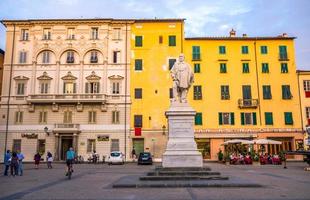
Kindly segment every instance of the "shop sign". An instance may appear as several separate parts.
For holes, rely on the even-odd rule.
[[[38,134],[32,133],[26,134],[28,133],[25,133],[21,135],[21,137],[29,139],[37,139],[38,138]]]
[[[109,141],[109,135],[98,135],[97,137],[97,141]]]

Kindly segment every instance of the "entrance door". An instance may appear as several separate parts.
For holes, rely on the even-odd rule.
[[[143,152],[144,152],[144,139],[140,139],[140,138],[138,139],[133,139],[133,146],[135,149],[137,157],[139,157],[140,153]]]
[[[61,160],[66,160],[66,153],[73,144],[73,138],[69,136],[67,137],[62,137],[61,142]]]

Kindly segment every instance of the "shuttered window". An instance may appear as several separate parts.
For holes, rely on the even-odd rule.
[[[221,85],[221,100],[229,100],[230,98],[229,86],[227,85]]]
[[[234,114],[232,111],[231,113],[225,112],[224,113],[220,112],[218,118],[219,116],[219,125],[234,125],[235,121],[234,118]]]
[[[192,59],[195,60],[200,60],[200,46],[192,46]]]
[[[200,73],[200,64],[199,63],[195,63],[194,66],[194,73]]]
[[[291,91],[290,90],[290,86],[288,85],[282,85],[282,99],[291,99],[292,97]]]
[[[268,52],[267,46],[261,46],[261,54],[267,54]]]
[[[273,113],[271,112],[265,112],[265,124],[268,125],[273,125]]]
[[[198,85],[194,86],[193,87],[194,100],[201,100],[202,98],[202,90],[201,86],[196,86]]]
[[[288,73],[288,67],[287,63],[281,63],[281,73]]]
[[[271,88],[271,86],[269,85],[263,85],[263,99],[272,99]]]
[[[135,59],[135,70],[138,71],[142,71],[143,68],[142,63],[142,59]]]
[[[241,125],[257,125],[257,121],[256,114],[255,112],[251,113],[243,113],[242,111],[241,116]]]
[[[198,112],[197,114],[196,112],[195,119],[195,125],[202,125],[202,113]]]
[[[242,46],[241,48],[242,54],[248,54],[249,50],[248,51],[248,46]]]
[[[226,54],[226,47],[224,46],[219,46],[219,54]]]
[[[176,59],[169,59],[169,70],[171,70],[176,61]]]
[[[262,73],[269,73],[269,64],[267,63],[262,63]]]
[[[244,63],[242,64],[243,68],[243,73],[249,73],[250,72],[249,67],[249,63]]]
[[[142,88],[135,88],[135,99],[142,99]]]
[[[176,46],[176,36],[174,35],[170,35],[169,38],[169,46]]]
[[[285,112],[284,115],[285,121],[285,125],[293,125],[293,119],[292,112]]]
[[[92,124],[95,123],[96,123],[96,117],[97,113],[94,111],[89,111],[88,114],[88,123]]]
[[[142,115],[134,115],[134,127],[142,127]]]
[[[227,70],[226,63],[220,63],[220,73],[227,73]]]
[[[138,47],[142,47],[143,45],[143,40],[142,36],[135,36],[135,46]]]

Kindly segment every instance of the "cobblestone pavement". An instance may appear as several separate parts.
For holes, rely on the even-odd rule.
[[[219,171],[224,175],[232,177],[236,176],[263,184],[263,188],[150,188],[118,189],[112,188],[112,184],[124,176],[142,174],[154,168],[154,166],[138,166],[133,163],[128,163],[124,165],[115,165],[111,166],[104,164],[78,164],[73,166],[75,170],[72,179],[68,180],[64,174],[65,164],[58,164],[54,163],[54,169],[47,169],[46,164],[41,164],[40,169],[36,170],[32,164],[25,164],[24,176],[9,177],[0,176],[0,200],[21,199],[94,199],[124,200],[139,199],[143,200],[150,199],[180,200],[217,199],[271,199],[275,200],[280,199],[310,199],[310,171],[304,171],[305,163],[299,162],[288,163],[288,169],[283,169],[283,166],[230,166],[214,163],[205,163],[205,165],[211,167],[213,171]],[[3,173],[3,165],[1,169]]]

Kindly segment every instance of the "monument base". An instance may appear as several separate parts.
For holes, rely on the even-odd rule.
[[[169,134],[166,152],[163,155],[163,160],[162,165],[164,168],[181,167],[203,167],[203,162],[201,153],[197,149],[197,145],[194,139],[194,120],[196,113],[187,103],[183,103],[173,102],[170,107],[168,111],[166,111],[166,117],[168,118],[169,130]]]

